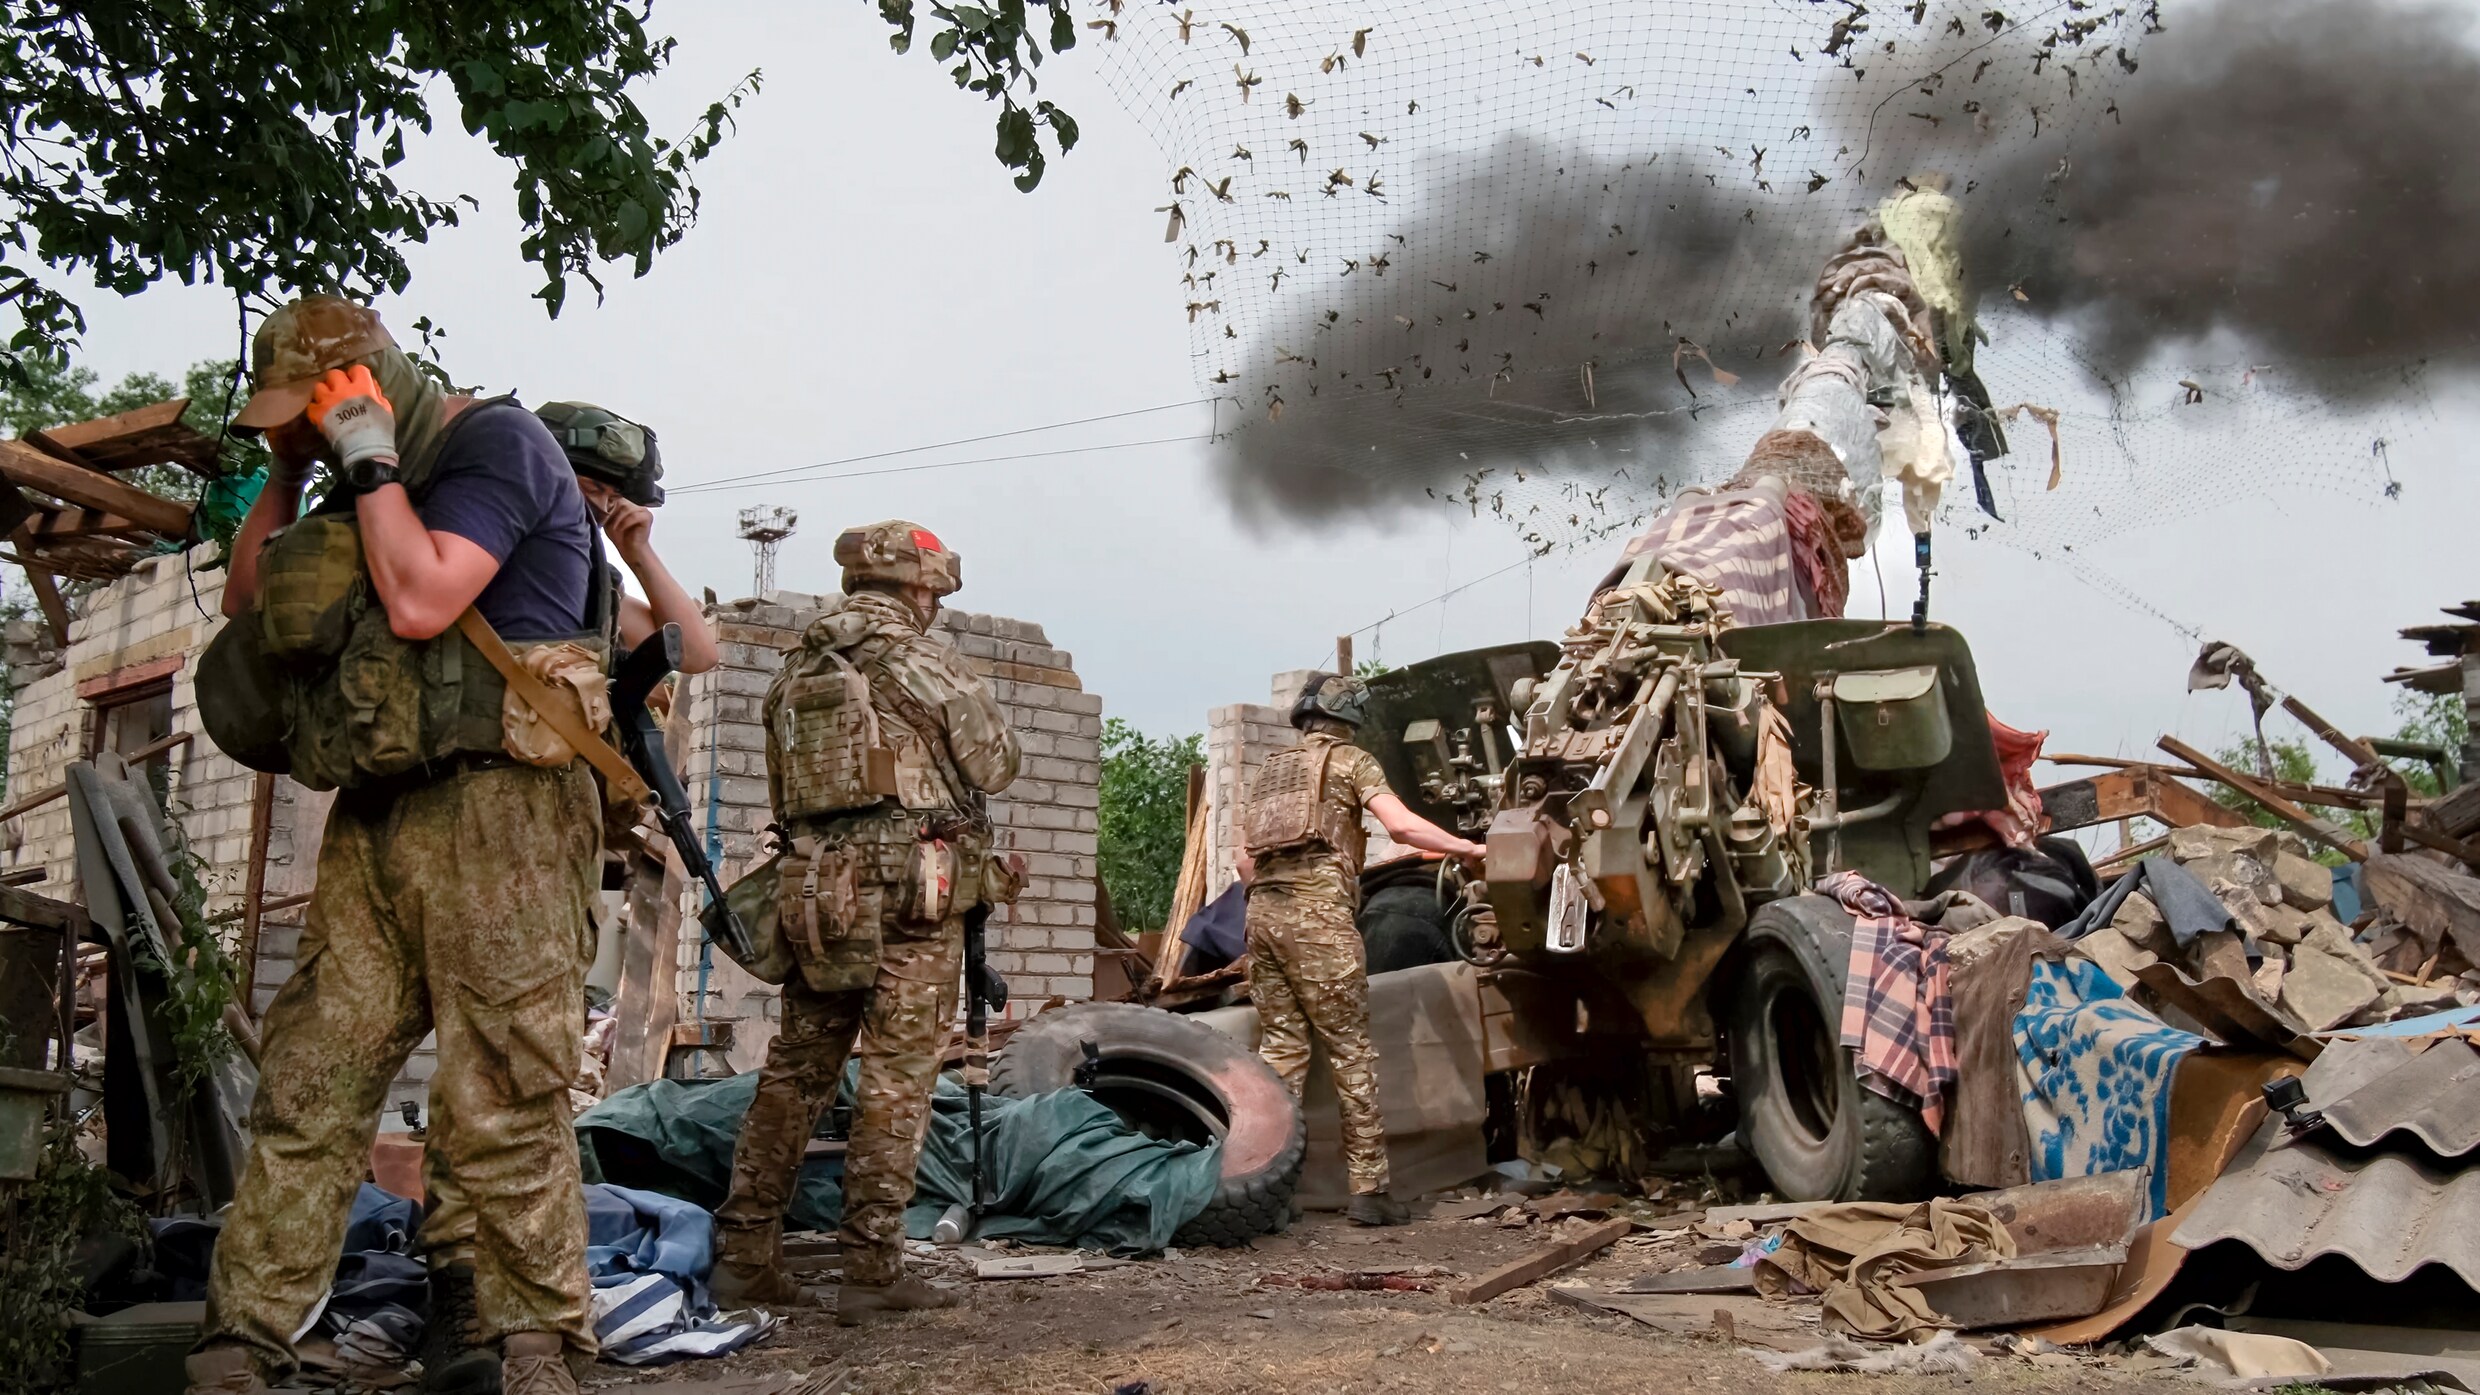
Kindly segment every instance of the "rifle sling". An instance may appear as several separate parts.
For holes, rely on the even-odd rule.
[[[559,701],[531,671],[527,670],[478,610],[470,605],[457,619],[458,628],[504,678],[508,686],[605,777],[612,791],[628,804],[640,804],[651,794],[647,785],[623,755],[599,733],[589,730],[569,706]]]

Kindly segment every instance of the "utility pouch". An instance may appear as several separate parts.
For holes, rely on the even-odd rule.
[[[777,884],[778,917],[808,986],[823,993],[866,988],[874,979],[879,953],[876,921],[864,911],[859,883],[859,857],[850,846],[828,844],[811,835],[793,838],[782,857]]]
[[[311,664],[336,658],[346,647],[364,585],[359,529],[350,515],[313,513],[276,532],[260,552],[257,615],[266,654],[289,663]]]
[[[830,671],[781,677],[765,706],[783,766],[780,778],[785,818],[821,817],[871,806],[899,794],[896,752],[883,739],[867,680],[839,652],[824,650]]]
[[[602,732],[613,724],[608,681],[601,658],[579,643],[560,642],[530,646],[517,654],[518,662],[537,679],[544,691],[565,710],[557,718],[537,712],[513,684],[506,688],[502,713],[503,741],[508,755],[525,764],[548,768],[566,767],[581,754],[562,732],[582,726],[587,732]]]
[[[957,847],[945,839],[930,839],[915,844],[903,883],[903,903],[899,919],[910,925],[936,925],[942,923],[959,905],[957,896],[960,862]]]
[[[707,941],[731,952],[732,940],[725,932],[723,915],[727,906],[746,930],[754,953],[750,959],[732,955],[742,968],[764,983],[781,985],[791,977],[798,963],[784,929],[779,892],[782,853],[772,856],[734,882],[720,903],[710,903],[700,915]]]

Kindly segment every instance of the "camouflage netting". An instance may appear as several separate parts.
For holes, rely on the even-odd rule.
[[[1765,427],[1808,325],[1807,297],[1823,260],[1893,195],[1944,191],[1959,212],[1945,345],[1983,377],[2013,449],[1987,466],[1992,518],[1963,479],[1947,494],[1943,523],[2033,550],[2066,549],[2268,491],[2307,488],[2378,500],[2393,493],[2387,453],[2426,418],[2426,375],[2472,357],[2480,194],[2450,133],[2480,110],[2480,69],[2451,21],[2366,0],[2012,5],[1791,0],[1221,1],[1212,5],[1096,4],[1088,16],[1109,83],[1165,151],[1167,240],[1202,382],[1241,409],[1219,456],[1233,500],[1255,517],[1322,518],[1450,504],[1507,520],[1542,551],[1629,531],[1674,488],[1728,478]]]

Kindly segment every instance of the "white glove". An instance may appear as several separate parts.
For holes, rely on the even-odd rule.
[[[348,468],[365,459],[382,458],[394,462],[398,457],[393,410],[367,367],[358,364],[347,370],[329,370],[314,390],[307,413],[336,451],[340,467]]]

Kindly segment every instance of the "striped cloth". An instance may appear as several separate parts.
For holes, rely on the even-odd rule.
[[[1822,880],[1817,888],[1855,916],[1840,1034],[1842,1045],[1853,1050],[1862,1085],[1883,1096],[1917,1109],[1932,1135],[1942,1130],[1947,1097],[1957,1078],[1956,1028],[1950,986],[1946,934],[1913,921],[1893,893],[1856,872],[1845,871]]]
[[[1724,606],[1734,624],[1748,626],[1808,619],[1795,584],[1792,538],[1779,491],[1761,487],[1712,493],[1687,491],[1627,545],[1620,567],[1650,551],[1669,569],[1721,591]]]

